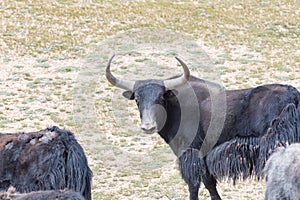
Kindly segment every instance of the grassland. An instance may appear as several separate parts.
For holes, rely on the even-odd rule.
[[[121,91],[108,84],[104,76],[104,67],[110,55],[114,52],[118,54],[112,71],[122,77],[139,78],[156,76],[162,78],[178,74],[174,55],[182,56],[190,66],[193,74],[205,78],[215,79],[229,89],[251,87],[265,83],[279,82],[293,85],[300,89],[300,1],[230,1],[172,1],[168,0],[156,1],[134,0],[127,1],[65,0],[46,1],[42,0],[1,0],[0,8],[0,132],[34,131],[49,126],[56,125],[73,131],[86,151],[94,174],[93,185],[93,199],[150,199],[187,199],[187,189],[177,172],[176,159],[169,149],[157,135],[144,135],[140,132],[138,115],[134,103],[125,101],[121,96]],[[234,186],[228,181],[221,181],[219,188],[224,199],[263,199],[264,183],[250,180]],[[209,199],[208,192],[201,187],[201,199]]]

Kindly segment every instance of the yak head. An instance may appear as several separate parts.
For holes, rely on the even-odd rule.
[[[172,79],[162,80],[150,79],[133,81],[121,80],[112,75],[110,68],[111,63],[114,56],[112,56],[109,61],[106,68],[106,77],[109,82],[113,85],[120,88],[125,90],[123,96],[130,100],[135,100],[139,110],[141,121],[140,128],[146,133],[153,133],[158,131],[162,129],[165,123],[167,117],[166,108],[166,104],[168,99],[172,97],[176,94],[176,88],[186,83],[189,79],[190,73],[188,68],[183,61],[176,57],[176,59],[179,61],[185,73],[178,77]]]

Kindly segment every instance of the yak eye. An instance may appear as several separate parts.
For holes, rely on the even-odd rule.
[[[160,96],[158,100],[158,102],[162,104],[165,100],[166,99],[162,96]]]
[[[139,105],[139,98],[135,97],[135,102],[136,100],[137,105]]]

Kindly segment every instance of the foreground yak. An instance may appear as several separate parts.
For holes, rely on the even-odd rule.
[[[85,199],[79,192],[75,192],[70,190],[49,190],[39,191],[35,191],[28,193],[19,193],[15,192],[15,188],[10,187],[9,190],[10,191],[0,193],[0,200],[85,200]]]
[[[111,56],[106,69],[106,78],[113,85],[125,90],[123,96],[131,100],[135,100],[139,110],[141,121],[141,129],[148,134],[157,132],[169,145],[178,158],[180,171],[184,180],[189,186],[190,200],[198,200],[198,193],[201,181],[209,191],[212,200],[221,200],[216,188],[217,180],[227,177],[232,178],[234,182],[241,178],[245,179],[251,176],[259,176],[267,158],[277,146],[299,141],[300,127],[296,128],[297,122],[299,126],[300,93],[293,87],[288,85],[272,84],[241,90],[224,90],[220,85],[191,76],[188,68],[184,62],[177,58],[184,71],[183,75],[164,80],[157,80],[153,79],[133,81],[119,79],[112,75],[110,68],[111,63],[114,56]],[[290,117],[292,121],[287,121]],[[280,125],[286,123],[286,126]],[[287,129],[282,131],[279,129]]]
[[[78,192],[88,200],[91,200],[91,171],[88,165],[86,157],[82,148],[76,140],[71,132],[54,127],[36,132],[11,134],[0,134],[0,190],[6,190],[11,186],[15,188],[17,192],[24,193],[41,190],[54,190],[69,189]]]
[[[267,182],[267,187],[265,195],[265,200],[278,200],[282,199],[289,200],[299,200],[300,196],[300,143],[295,143],[297,144],[292,144],[286,148],[281,148],[273,154],[268,160],[264,169],[266,174]]]

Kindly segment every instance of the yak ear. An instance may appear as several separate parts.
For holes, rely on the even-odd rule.
[[[133,100],[134,98],[134,93],[130,91],[125,91],[125,93],[124,91],[122,95],[126,98],[130,100]]]
[[[175,97],[178,93],[178,91],[173,89],[174,90],[167,90],[164,94],[164,98],[167,99]]]

